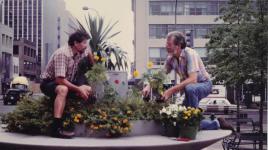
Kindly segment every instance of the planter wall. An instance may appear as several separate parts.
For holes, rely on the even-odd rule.
[[[134,136],[151,135],[159,135],[161,134],[163,130],[162,126],[160,122],[143,120],[139,120],[137,121],[131,121],[132,127],[131,132],[126,136]],[[75,127],[75,136],[80,137],[103,137],[107,136],[103,132],[93,133],[87,128],[85,124],[76,124]]]

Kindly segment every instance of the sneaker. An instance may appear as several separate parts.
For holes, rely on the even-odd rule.
[[[59,138],[70,139],[74,137],[75,133],[72,131],[64,131],[63,129],[59,128],[54,132],[52,132],[52,137]]]

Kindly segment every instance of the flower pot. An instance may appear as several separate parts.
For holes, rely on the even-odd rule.
[[[186,138],[195,139],[198,131],[198,126],[181,126],[180,129],[181,129],[180,132],[180,137],[182,138]]]
[[[128,82],[127,77],[128,75],[126,71],[107,71],[107,76],[109,84],[112,85],[112,86],[119,95],[120,97],[125,98],[127,97],[128,87]]]
[[[175,126],[170,124],[164,124],[162,131],[162,135],[164,136],[171,137],[178,137],[180,133],[180,129],[178,125]]]

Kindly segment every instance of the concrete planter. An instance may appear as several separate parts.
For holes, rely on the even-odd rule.
[[[132,123],[132,129],[130,133],[127,135],[131,136],[135,136],[150,135],[160,135],[162,132],[162,128],[163,130],[161,123],[162,122],[158,122],[151,120],[152,121],[142,120],[136,120],[138,121],[134,121],[130,122]]]
[[[162,126],[160,122],[143,120],[139,120],[135,121],[131,121],[132,127],[131,132],[127,135],[125,136],[135,136],[152,135],[161,135],[161,134],[163,130]],[[101,131],[96,133],[91,132],[91,130],[87,128],[85,124],[76,124],[75,127],[75,136],[80,137],[106,137],[106,133]]]
[[[107,71],[107,79],[109,83],[119,95],[121,97],[125,98],[127,95],[128,87],[127,72],[123,71]],[[102,99],[104,95],[104,91],[105,87],[103,83],[101,82],[97,82],[92,85],[91,85],[94,92],[95,90],[95,93],[98,101]]]

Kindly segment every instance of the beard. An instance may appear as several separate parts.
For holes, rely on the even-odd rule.
[[[84,53],[87,48],[83,48],[83,49],[78,50],[79,54],[80,54]]]

